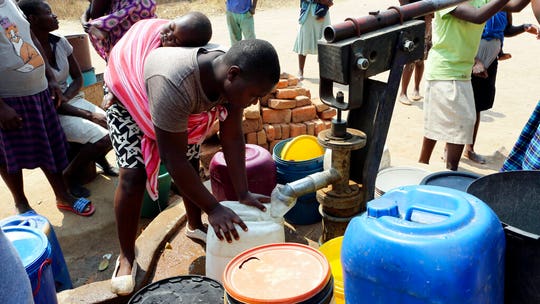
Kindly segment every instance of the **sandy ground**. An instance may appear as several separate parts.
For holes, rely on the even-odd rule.
[[[475,172],[481,174],[490,174],[498,170],[540,97],[540,61],[536,61],[536,55],[540,53],[540,44],[532,35],[524,34],[517,37],[506,39],[504,50],[514,57],[499,64],[497,95],[494,108],[483,113],[476,149],[478,153],[488,156],[488,163],[484,165],[475,164],[465,159],[461,161],[460,170]],[[96,206],[97,211],[90,219],[59,212],[56,208],[53,193],[40,170],[25,170],[25,190],[32,206],[40,213],[48,217],[53,225],[61,244],[75,286],[107,278],[111,272],[97,273],[97,266],[102,255],[106,253],[118,254],[118,247],[112,205],[112,200],[116,180],[100,176],[88,186],[93,192],[92,199]],[[410,106],[396,103],[386,144],[390,151],[393,166],[408,165],[417,165],[423,130],[423,102],[419,101]],[[294,7],[257,11],[255,18],[257,37],[270,41],[276,48],[280,57],[282,71],[295,74],[297,70],[297,56],[292,51],[297,28],[298,8]],[[397,5],[397,1],[364,0],[342,0],[336,1],[330,12],[333,23],[339,22],[348,17],[361,17],[371,11],[382,10],[392,5]],[[318,96],[318,65],[315,56],[308,56],[306,64],[304,86],[310,88],[313,96]],[[229,44],[227,29],[224,16],[211,16],[214,30],[213,42],[225,45]],[[4,183],[0,181],[0,196],[3,206],[0,210],[0,219],[14,214],[12,198]],[[443,145],[438,144],[433,154],[431,164],[425,167],[433,171],[444,171],[444,164],[441,160]],[[64,34],[82,33],[82,29],[76,21],[62,21],[60,32]],[[514,15],[514,24],[536,22],[529,6],[523,12]],[[103,71],[104,63],[97,55],[93,54],[93,64],[98,73]],[[386,74],[375,76],[380,80],[385,80]]]

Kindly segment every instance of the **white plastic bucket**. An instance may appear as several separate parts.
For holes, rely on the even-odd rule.
[[[240,238],[241,239],[235,240],[231,243],[219,240],[211,226],[208,230],[206,245],[206,276],[215,280],[222,282],[223,273],[228,262],[237,255],[242,252],[257,246],[272,243],[280,243],[285,241],[283,218],[273,218],[270,214],[270,205],[267,206],[267,211],[263,212],[257,208],[245,205],[235,201],[224,201],[220,203],[236,212],[248,227],[248,231],[244,231],[239,226],[235,226]]]

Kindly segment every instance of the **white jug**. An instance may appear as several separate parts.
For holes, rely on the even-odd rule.
[[[264,212],[254,207],[248,206],[235,201],[222,201],[221,204],[233,210],[244,222],[248,226],[248,231],[244,231],[240,226],[236,225],[236,229],[239,235],[240,239],[229,243],[225,240],[221,242],[217,237],[212,227],[209,225],[206,244],[206,276],[218,281],[222,282],[223,273],[228,262],[238,254],[248,249],[264,244],[285,242],[283,218],[273,218],[270,213],[271,206],[267,203],[267,211]]]

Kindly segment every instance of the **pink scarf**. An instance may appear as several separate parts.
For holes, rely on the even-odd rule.
[[[108,64],[105,70],[104,77],[105,82],[113,94],[121,101],[144,134],[142,139],[141,146],[147,177],[146,189],[150,197],[156,201],[158,197],[158,178],[160,161],[154,128],[149,110],[144,78],[144,63],[149,53],[160,46],[159,31],[161,26],[170,21],[161,19],[150,19],[137,21],[114,47],[110,54]],[[207,112],[189,115],[188,124],[188,144],[202,143],[214,120],[218,117],[222,122],[227,116],[225,108],[219,106]]]

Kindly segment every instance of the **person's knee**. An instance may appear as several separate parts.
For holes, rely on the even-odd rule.
[[[112,143],[110,137],[107,135],[105,135],[105,136],[96,142],[94,144],[99,151],[107,152],[111,150],[112,148]]]
[[[146,181],[146,174],[144,168],[119,168],[120,174],[119,183],[118,187],[123,191],[127,191],[130,192],[134,189],[144,188]]]

